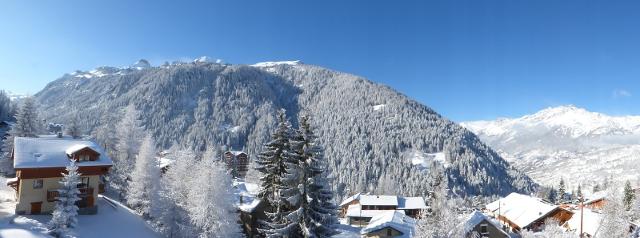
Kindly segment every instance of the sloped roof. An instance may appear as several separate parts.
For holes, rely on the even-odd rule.
[[[65,152],[67,155],[71,155],[81,150],[88,148],[95,151],[90,145],[84,144],[76,144],[66,149]],[[98,153],[97,150],[96,152]]]
[[[352,196],[351,196],[343,201],[339,206],[341,206],[341,207],[355,200],[359,200],[359,198],[361,194],[362,193],[358,193],[356,194]]]
[[[509,234],[501,229],[500,228],[500,224],[496,221],[488,217],[482,213],[478,211],[475,211],[469,215],[465,221],[463,225],[464,233],[466,234],[473,230],[477,225],[483,221],[487,221],[508,237],[509,237]]]
[[[225,153],[230,153],[234,155],[235,156],[237,156],[241,154],[246,154],[245,152],[241,151],[228,151]]]
[[[54,137],[29,138],[25,137],[16,137],[14,141],[14,166],[16,169],[25,168],[42,168],[65,167],[69,164],[70,160],[67,154],[67,150],[81,148],[90,148],[100,154],[97,160],[93,161],[85,161],[77,163],[78,167],[90,166],[112,166],[112,161],[95,142],[86,140],[78,140],[67,137],[60,138]]]
[[[385,195],[360,195],[359,200],[360,204],[365,205],[390,206],[398,206],[398,198],[397,196]]]
[[[345,216],[348,217],[374,217],[379,215],[385,213],[391,212],[396,210],[362,210],[362,209],[361,205],[357,204],[353,205],[350,205],[348,208]],[[397,210],[399,212],[403,214],[406,213],[402,210]]]
[[[586,197],[586,202],[585,200],[584,204],[590,204],[592,203],[606,198],[607,194],[607,191],[598,191]]]
[[[506,197],[498,200],[486,205],[486,209],[496,214],[499,212],[499,215],[504,217],[512,222],[521,228],[524,228],[555,210],[560,208],[558,206],[543,201],[542,199],[516,193],[511,193]]]
[[[592,210],[587,208],[583,208],[582,229],[583,233],[587,233],[593,237],[599,231],[603,217],[602,214],[595,212]],[[567,223],[568,229],[573,231],[579,235],[580,231],[580,227],[581,217],[580,210],[575,212],[575,214]]]
[[[370,222],[366,227],[361,230],[361,234],[365,234],[377,231],[385,228],[390,227],[401,232],[403,234],[399,237],[409,237],[413,232],[415,225],[415,220],[412,218],[407,216],[403,213],[399,211],[392,211],[385,211],[372,218]]]
[[[398,197],[398,205],[397,209],[427,209],[426,203],[422,197]]]

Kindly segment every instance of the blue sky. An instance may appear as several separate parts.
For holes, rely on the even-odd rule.
[[[263,61],[299,59],[305,62],[359,75],[390,86],[427,105],[449,118],[458,121],[518,116],[551,106],[572,104],[592,110],[617,115],[640,113],[640,1],[605,1],[505,0],[479,1],[475,0],[409,1],[245,1],[40,1],[17,0],[0,2],[0,88],[21,93],[34,93],[59,76],[77,69],[88,70],[102,65],[125,66],[143,57],[153,64],[207,55],[231,63],[253,63]]]

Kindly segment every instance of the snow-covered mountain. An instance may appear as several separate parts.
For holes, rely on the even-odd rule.
[[[460,124],[476,133],[484,141],[499,151],[501,155],[517,167],[542,184],[555,185],[562,176],[576,187],[578,183],[589,184],[610,177],[623,181],[628,179],[635,181],[640,170],[640,116],[610,116],[569,105],[544,109],[534,114],[512,119],[498,119],[494,121],[483,121],[465,122]]]
[[[50,83],[35,96],[47,121],[65,123],[76,117],[82,118],[84,128],[89,131],[115,124],[119,119],[125,106],[132,104],[141,111],[143,124],[155,137],[159,145],[165,148],[177,143],[201,150],[211,146],[228,145],[236,149],[244,149],[254,157],[268,139],[275,125],[275,111],[284,107],[294,126],[299,113],[309,113],[330,164],[335,187],[339,195],[361,191],[382,191],[414,195],[425,192],[428,181],[424,168],[429,166],[430,159],[445,165],[453,191],[459,194],[505,195],[513,191],[529,191],[536,185],[527,176],[513,168],[497,154],[467,130],[441,116],[431,109],[385,86],[377,84],[360,77],[294,61],[266,62],[249,65],[234,65],[206,60],[197,60],[193,62],[177,62],[157,67],[136,65],[124,68],[102,67],[92,71],[68,74]]]

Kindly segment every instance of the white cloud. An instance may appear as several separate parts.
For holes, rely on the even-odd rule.
[[[612,94],[613,98],[622,98],[631,97],[632,95],[629,91],[622,89],[616,89],[618,90],[614,90]]]

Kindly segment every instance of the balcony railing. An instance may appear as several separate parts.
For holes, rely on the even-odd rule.
[[[94,190],[94,188],[93,187],[89,187],[83,186],[78,188],[80,193],[79,192],[79,197],[82,198],[88,197],[89,196],[93,196]],[[59,193],[57,189],[53,189],[55,190],[48,190],[47,193],[47,201],[51,202],[56,201],[58,196],[59,196]]]

